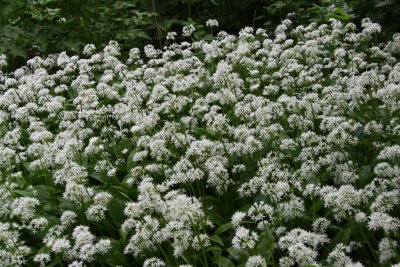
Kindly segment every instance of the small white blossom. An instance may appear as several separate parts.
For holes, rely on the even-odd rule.
[[[192,34],[196,29],[194,26],[195,25],[190,24],[185,26],[184,26],[182,30],[182,35],[188,37],[190,37]]]
[[[210,28],[214,27],[218,27],[219,25],[218,21],[214,19],[210,19],[206,21],[206,26],[208,27],[212,27]]]

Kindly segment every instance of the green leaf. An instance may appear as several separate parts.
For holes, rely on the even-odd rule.
[[[223,249],[219,246],[215,246],[217,245],[213,246],[208,246],[206,249],[206,251],[219,252],[223,251],[221,250]]]
[[[52,195],[56,194],[58,190],[52,187],[43,185],[36,185],[38,186],[34,186],[34,190],[36,191],[36,195],[37,199],[41,202],[43,202],[47,201],[50,197],[50,195]]]
[[[204,210],[206,214],[206,215],[211,222],[216,225],[220,225],[226,222],[226,219],[221,215],[222,213],[220,206],[221,202],[221,199],[217,197],[208,195],[201,198],[202,203],[204,207],[208,207]]]
[[[274,236],[271,229],[267,229],[262,232],[259,236],[259,240],[255,248],[255,250],[258,254],[262,256],[268,261],[272,259],[274,248]]]
[[[57,259],[53,260],[53,261],[46,265],[46,267],[53,267],[59,265],[61,265],[61,261],[58,259]]]
[[[23,190],[13,190],[13,192],[18,194],[24,197],[29,197],[33,196],[33,193],[31,191]]]
[[[107,184],[107,181],[100,175],[96,173],[93,172],[88,174],[89,177],[94,179],[102,183],[103,184]]]
[[[106,263],[107,263],[111,266],[133,266],[127,260],[124,254],[119,242],[117,240],[111,239],[110,238],[111,243],[111,247],[107,253],[104,257]]]
[[[21,47],[17,46],[11,46],[13,47],[9,47],[9,53],[13,56],[18,56],[24,58],[28,57],[27,56],[27,54],[26,50]]]
[[[247,259],[249,257],[249,253],[245,250],[240,250],[235,248],[231,246],[227,250],[230,255],[236,260],[240,263],[244,263]]]
[[[370,165],[365,165],[361,167],[359,171],[359,183],[360,187],[364,187],[365,186],[369,183],[371,179],[374,175],[374,174]]]
[[[71,201],[64,199],[62,199],[61,204],[60,202],[59,207],[60,211],[64,211],[69,210],[76,211],[81,208],[76,204]]]
[[[217,235],[214,235],[209,238],[209,239],[221,245],[222,246],[224,246],[223,240]]]
[[[45,211],[49,213],[59,213],[58,205],[56,203],[52,202],[48,202],[44,204],[42,208]]]
[[[232,262],[232,261],[227,258],[226,258],[222,256],[216,256],[212,258],[212,262],[216,264],[217,266],[228,267],[232,267],[230,266],[234,267],[235,266]]]
[[[110,215],[118,224],[122,224],[124,221],[124,215],[123,210],[124,212],[124,206],[123,202],[119,200],[120,199],[113,197],[115,198],[112,198],[108,205],[108,211]]]
[[[138,164],[134,161],[133,160],[133,156],[135,155],[136,151],[136,149],[133,149],[129,155],[127,159],[126,168],[127,166],[127,172],[128,172]]]
[[[125,9],[134,8],[135,6],[135,4],[123,1],[116,1],[113,6],[114,9]]]
[[[229,222],[230,223],[226,223],[218,227],[214,233],[214,235],[218,235],[217,236],[226,231],[232,228],[232,224]]]
[[[337,244],[342,243],[346,245],[349,241],[351,236],[352,229],[352,225],[353,224],[349,223],[345,225],[344,228],[340,228],[340,230],[335,236],[330,243],[327,250],[325,250],[325,252],[322,258],[326,258],[329,251],[332,251]],[[338,228],[338,227],[332,225],[328,227],[331,228],[339,229]]]
[[[385,1],[380,1],[374,6],[377,7],[385,7],[389,5],[392,5],[397,1],[393,0],[383,0]]]

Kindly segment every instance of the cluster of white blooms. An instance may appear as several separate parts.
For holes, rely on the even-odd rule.
[[[206,26],[209,27],[217,27],[219,26],[219,22],[217,20],[213,19],[210,19],[206,21]]]
[[[60,223],[49,228],[43,240],[47,248],[56,255],[61,255],[70,261],[72,261],[76,264],[80,264],[82,265],[86,262],[92,262],[97,255],[105,254],[110,248],[111,243],[109,239],[104,239],[96,240],[96,236],[91,233],[88,226],[79,225],[74,227],[76,224],[78,215],[75,212],[66,210],[68,211],[63,212],[60,218]],[[50,255],[47,254],[46,259],[50,260]]]
[[[360,267],[364,266],[362,264],[358,262],[354,263],[349,256],[346,255],[346,253],[350,253],[351,252],[351,248],[350,246],[346,246],[341,243],[340,243],[335,246],[335,248],[329,254],[327,259],[328,263],[335,267],[344,266],[351,266]]]
[[[266,261],[265,260],[262,256],[250,256],[247,261],[245,265],[245,267],[266,267],[267,265]]]
[[[154,251],[165,243],[170,243],[173,248],[173,255],[176,257],[181,257],[185,251],[191,248],[197,250],[210,245],[207,234],[198,232],[197,227],[208,223],[204,218],[204,214],[202,210],[201,204],[196,198],[187,196],[178,191],[170,191],[163,196],[161,195],[162,187],[154,184],[151,178],[147,178],[142,181],[138,187],[139,191],[138,202],[127,203],[124,213],[128,218],[122,226],[124,233],[133,230],[134,234],[131,237],[125,249],[125,253],[131,253],[136,256],[144,254],[149,251]]]
[[[185,26],[184,26],[182,30],[182,35],[185,36],[190,37],[192,34],[196,29],[194,25],[190,24]]]
[[[100,266],[97,261],[108,261],[107,265],[123,265],[126,257],[138,266],[203,266],[231,261],[236,265],[251,267],[278,264],[282,266],[356,266],[376,264],[395,264],[399,262],[398,246],[400,215],[397,208],[400,202],[400,35],[396,34],[390,42],[378,44],[375,37],[381,30],[379,25],[364,18],[360,32],[352,23],[345,25],[333,18],[329,24],[295,26],[287,19],[272,33],[246,26],[237,36],[221,31],[210,41],[173,43],[176,33],[168,34],[169,45],[160,50],[149,44],[142,50],[133,47],[124,62],[118,43],[111,41],[101,52],[93,45],[85,46],[82,57],[62,54],[31,58],[27,64],[11,73],[0,72],[0,266],[47,265],[84,266],[88,263]],[[191,37],[196,29],[192,24],[183,28],[183,36]],[[6,56],[0,55],[0,68],[6,65]],[[207,27],[218,27],[217,21],[208,20]],[[122,258],[119,264],[111,262],[113,256]],[[234,251],[243,256],[223,257]]]
[[[287,256],[280,258],[280,265],[285,266],[292,266],[297,263],[301,266],[310,265],[318,265],[316,259],[318,255],[317,248],[323,244],[328,242],[328,237],[324,234],[320,234],[308,232],[304,230],[295,228],[288,233],[280,238],[278,243],[280,248],[288,251]]]
[[[255,247],[256,243],[258,240],[258,235],[254,232],[252,232],[244,227],[238,227],[236,230],[234,238],[232,240],[232,244],[234,248],[239,249],[251,249]]]
[[[0,54],[0,69],[6,66],[7,66],[7,56],[3,54]]]

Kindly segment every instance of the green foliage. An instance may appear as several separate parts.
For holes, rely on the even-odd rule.
[[[381,24],[384,30],[387,34],[389,36],[396,32],[400,32],[400,1],[394,0],[353,0],[349,2],[349,6],[353,9],[354,15],[354,19],[357,23],[364,17],[369,17],[373,20]]]
[[[7,53],[13,60],[13,66],[17,66],[23,63],[25,59],[38,54],[47,54],[65,51],[76,54],[88,43],[92,43],[98,46],[112,39],[118,41],[122,47],[126,49],[149,41],[148,30],[151,24],[151,14],[137,9],[137,1],[79,0],[64,1],[60,0],[41,0],[37,1],[25,0],[1,0],[0,5],[0,14],[1,18],[0,27],[0,53]]]

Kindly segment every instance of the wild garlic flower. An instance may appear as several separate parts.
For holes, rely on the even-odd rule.
[[[43,267],[47,265],[47,263],[51,261],[51,258],[49,254],[43,253],[38,253],[40,254],[36,254],[33,260],[38,263],[40,267]]]
[[[28,197],[22,197],[17,199],[13,202],[12,207],[11,214],[20,218],[25,221],[27,221],[31,219],[35,216],[35,208],[41,203],[36,198]]]
[[[255,247],[257,240],[258,242],[258,237],[257,233],[253,232],[246,228],[241,226],[236,229],[235,234],[235,235],[232,240],[232,244],[234,248],[239,249],[251,249]]]
[[[90,56],[95,52],[96,48],[94,44],[88,44],[84,47],[83,52],[83,54],[87,56]]]
[[[396,251],[398,246],[398,242],[394,240],[392,240],[388,238],[384,238],[380,241],[379,246],[379,260],[381,264],[383,264],[387,262],[396,256]]]
[[[167,35],[166,39],[169,40],[175,40],[175,38],[177,35],[177,33],[175,32],[168,32]]]
[[[163,260],[153,257],[155,258],[152,258],[146,259],[143,265],[145,267],[162,267],[166,266]]]
[[[219,25],[218,21],[214,19],[210,19],[206,21],[206,26],[208,27],[212,27],[210,28],[214,27],[218,27]]]
[[[184,26],[182,30],[182,35],[188,37],[190,37],[192,34],[196,29],[194,25],[190,24],[185,26]]]
[[[246,267],[266,267],[267,265],[267,264],[264,258],[260,256],[250,256],[247,260],[245,266]]]
[[[0,68],[2,68],[6,66],[7,66],[7,56],[3,54],[1,54],[0,57]]]

